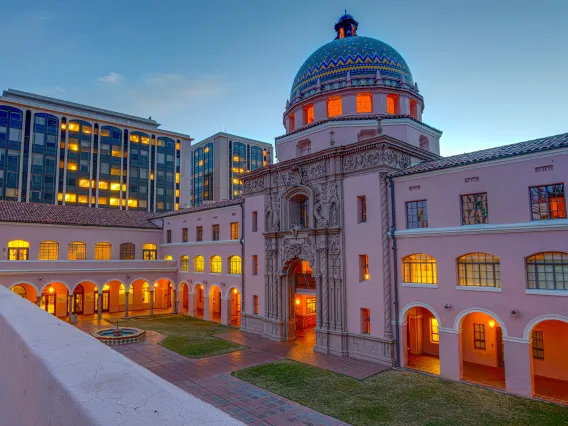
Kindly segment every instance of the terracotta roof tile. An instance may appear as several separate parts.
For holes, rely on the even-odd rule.
[[[157,229],[162,228],[149,220],[156,217],[156,213],[127,210],[119,210],[104,208],[92,208],[80,206],[66,206],[47,204],[10,201],[0,201],[0,222],[36,223],[45,224],[126,228]]]
[[[451,156],[431,161],[426,161],[398,172],[392,173],[391,176],[401,176],[421,173],[471,164],[533,153],[546,151],[568,147],[568,133],[552,136],[533,140],[476,151],[459,155]]]
[[[197,212],[226,207],[239,205],[243,202],[242,199],[234,199],[232,200],[224,200],[216,202],[201,205],[196,207],[180,209],[180,210],[161,213],[157,214],[155,218],[160,218],[173,216]]]

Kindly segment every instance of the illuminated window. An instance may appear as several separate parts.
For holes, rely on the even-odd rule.
[[[418,111],[417,113],[418,108],[417,105],[418,105],[416,101],[412,99],[410,99],[410,114],[412,118],[417,119],[418,119]]]
[[[222,259],[221,257],[216,255],[210,258],[210,272],[213,273],[222,273]]]
[[[474,323],[473,325],[474,329],[474,348],[479,349],[485,350],[486,349],[485,328],[484,324],[478,324]]]
[[[543,331],[536,331],[536,330],[532,332],[532,344],[533,358],[538,359],[544,359],[544,348]]]
[[[203,227],[201,226],[197,226],[196,229],[196,241],[199,242],[203,240]]]
[[[532,220],[562,219],[567,217],[566,210],[565,192],[563,183],[544,186],[530,187],[529,189],[530,193]]]
[[[212,240],[215,241],[219,241],[220,235],[220,228],[218,224],[214,224],[213,226],[212,224]]]
[[[129,199],[128,202],[128,206],[131,207],[135,208],[138,207],[138,200],[133,199]]]
[[[142,286],[143,298],[143,303],[150,303],[150,299],[151,295],[150,287],[149,283],[145,282],[144,283]]]
[[[70,122],[68,127],[69,131],[75,132],[79,131],[80,126],[78,125],[80,124],[76,123]]]
[[[183,271],[187,272],[189,269],[189,257],[184,255],[180,257],[180,270]]]
[[[110,190],[113,191],[120,191],[121,187],[121,184],[117,182],[111,182],[110,186]]]
[[[180,173],[178,173],[180,172],[176,173],[176,184],[179,184],[180,182]]]
[[[340,96],[333,96],[327,99],[327,109],[328,117],[331,117],[338,116],[342,115],[342,100]]]
[[[71,194],[67,193],[66,195],[65,193],[65,201],[68,202],[76,202],[76,194]]]
[[[120,260],[134,260],[135,258],[135,245],[132,243],[122,243],[120,246]]]
[[[543,290],[568,290],[568,254],[561,252],[542,252],[526,258],[527,280],[528,289]]]
[[[29,256],[29,249],[30,243],[24,240],[13,240],[8,242],[8,260],[28,260]]]
[[[366,308],[361,308],[360,313],[361,311],[361,333],[364,334],[370,334],[370,309]]]
[[[106,205],[107,203],[107,198],[105,197],[99,197],[98,202],[99,205]]]
[[[74,151],[78,151],[79,148],[78,145],[79,144],[69,143],[68,148],[69,146],[69,150]]]
[[[149,144],[150,142],[149,137],[145,136],[141,137],[141,143],[144,144]]]
[[[288,120],[289,124],[288,128],[288,132],[291,132],[295,130],[295,118],[293,113],[289,115]]]
[[[87,204],[89,202],[88,197],[87,195],[79,195],[78,198],[78,202],[82,204]]]
[[[87,179],[79,179],[79,186],[85,188],[89,188],[90,186],[90,181]]]
[[[182,228],[182,242],[188,242],[188,228]]]
[[[254,315],[258,315],[259,309],[259,300],[258,295],[253,295],[253,313]]]
[[[431,318],[430,321],[430,341],[433,343],[439,343],[439,326],[438,322],[436,318]]]
[[[76,171],[77,169],[77,163],[69,162],[67,164],[67,169],[69,170]]]
[[[238,222],[234,222],[232,223],[231,224],[231,240],[238,240],[239,238],[239,226]]]
[[[358,93],[356,97],[357,109],[357,113],[370,113],[373,111],[372,104],[372,94],[370,93]]]
[[[229,272],[230,274],[239,275],[241,274],[241,258],[238,256],[231,256],[229,259],[229,268],[230,268]]]
[[[170,255],[166,255],[164,258],[164,260],[173,260],[173,257]]]
[[[104,181],[99,181],[98,184],[99,189],[107,190],[109,187],[108,182]]]
[[[115,157],[121,157],[122,155],[120,148],[116,147],[117,148],[113,147],[112,152],[112,156]]]
[[[304,119],[304,124],[309,124],[313,122],[314,122],[314,108],[313,104],[311,104],[303,107]]]
[[[254,275],[258,275],[258,255],[253,255],[252,258],[252,274]]]
[[[143,247],[143,259],[146,260],[156,260],[157,258],[157,246],[154,244],[144,244]]]
[[[369,268],[368,255],[364,254],[365,255],[359,255],[360,271],[360,281],[365,281],[370,279]]]
[[[23,286],[18,285],[14,285],[10,290],[15,293],[19,295],[21,297],[25,299],[27,299],[27,293]]]
[[[138,135],[132,134],[130,136],[130,140],[131,142],[138,143],[140,141],[140,137]]]
[[[204,257],[202,256],[198,256],[194,257],[194,272],[204,272]]]
[[[104,242],[100,242],[95,244],[95,260],[111,260],[112,256],[112,247],[110,243]]]
[[[126,290],[124,284],[120,284],[119,289],[119,305],[125,305],[125,298]]]
[[[39,260],[58,260],[58,252],[59,246],[57,242],[47,240],[40,242],[39,253]]]
[[[398,95],[390,94],[386,96],[387,108],[387,113],[390,114],[398,114],[399,112],[399,99]]]
[[[120,204],[120,199],[118,198],[112,198],[112,196],[109,200],[109,204],[112,206],[119,206]]]
[[[492,287],[501,288],[500,273],[500,258],[486,253],[472,253],[458,258],[458,277],[460,286],[471,286]]]
[[[408,256],[403,259],[403,282],[407,283],[428,284],[437,284],[436,262],[435,258],[426,254],[414,254]]]
[[[339,38],[341,39],[345,37],[345,30],[344,28],[340,28],[339,31]]]
[[[68,260],[86,260],[86,244],[83,242],[72,242],[68,244]]]
[[[309,297],[307,298],[306,299],[306,314],[315,314],[316,312],[316,298],[314,297]]]

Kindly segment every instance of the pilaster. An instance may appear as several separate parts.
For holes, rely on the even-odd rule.
[[[440,375],[445,378],[456,381],[460,381],[463,375],[462,352],[462,330],[447,329],[439,328],[439,335],[440,339],[439,346]]]
[[[504,337],[504,352],[506,391],[511,394],[529,398],[533,396],[534,383],[533,366],[533,359],[530,342],[519,338]]]

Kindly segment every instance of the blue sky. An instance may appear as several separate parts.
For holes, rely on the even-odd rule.
[[[383,40],[399,51],[408,63],[425,99],[424,122],[444,131],[441,154],[450,155],[568,131],[568,2],[560,0],[542,0],[536,3],[523,0],[479,0],[475,2],[407,0],[401,4],[374,0],[324,1],[210,0],[206,2],[161,0],[35,1],[6,1],[2,6],[3,53],[0,71],[0,88],[18,89],[156,119],[165,129],[188,133],[198,141],[220,130],[274,143],[274,137],[283,133],[282,115],[293,78],[304,60],[317,48],[334,38],[333,26],[345,7],[359,22],[359,34]]]

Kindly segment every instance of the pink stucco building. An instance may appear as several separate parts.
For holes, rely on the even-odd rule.
[[[522,396],[549,395],[568,385],[568,360],[563,350],[568,343],[568,231],[564,182],[568,179],[568,133],[446,158],[439,157],[441,132],[423,121],[424,100],[405,60],[392,47],[380,41],[358,35],[358,23],[347,14],[335,24],[336,38],[313,53],[297,72],[283,117],[285,134],[275,140],[279,162],[243,175],[243,197],[165,213],[90,209],[79,207],[0,202],[0,244],[5,252],[0,264],[0,283],[59,317],[82,314],[177,312],[227,324],[279,341],[302,339],[318,352],[355,357],[494,387]]]

